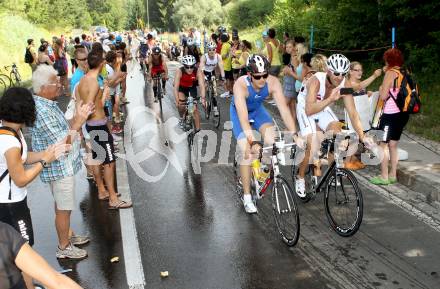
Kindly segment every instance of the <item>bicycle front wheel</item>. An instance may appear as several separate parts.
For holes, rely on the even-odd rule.
[[[324,198],[325,207],[327,218],[331,226],[339,236],[348,237],[354,235],[358,230],[361,224],[363,216],[363,197],[355,176],[348,170],[340,168],[342,169],[336,169],[336,176],[333,172],[328,180],[327,187]]]
[[[204,109],[205,115],[205,119],[208,120],[209,120],[212,108],[212,89],[210,85],[208,85],[206,99],[206,109]]]
[[[284,243],[289,246],[295,246],[299,239],[300,229],[299,214],[297,205],[291,189],[290,188],[286,180],[279,175],[275,180],[273,185],[272,192],[272,205],[275,222],[277,226],[278,231]]]
[[[0,79],[0,96],[2,96],[7,89],[8,87],[5,81],[1,78]]]
[[[212,123],[215,128],[218,128],[220,124],[220,109],[218,105],[218,103],[215,99],[215,102],[213,100],[210,104],[211,108],[211,116],[210,116]],[[217,103],[216,107],[213,110],[212,106],[214,102],[215,103]]]

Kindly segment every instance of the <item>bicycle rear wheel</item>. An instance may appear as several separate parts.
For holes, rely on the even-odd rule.
[[[291,189],[290,188],[286,180],[282,177],[278,175],[274,181],[272,189],[272,201],[273,213],[276,225],[277,225],[278,231],[284,243],[289,246],[295,246],[299,239],[300,229],[299,214],[297,205]]]
[[[348,237],[354,235],[358,230],[361,224],[363,216],[363,197],[355,176],[348,170],[340,168],[342,169],[336,169],[336,176],[333,172],[328,180],[327,187],[324,198],[324,201],[327,218],[331,226],[339,236]]]
[[[13,86],[20,85],[21,78],[18,72],[18,71],[16,72],[11,72],[10,75],[11,83]]]

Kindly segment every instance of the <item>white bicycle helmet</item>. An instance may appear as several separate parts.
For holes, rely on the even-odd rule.
[[[194,40],[192,38],[188,38],[187,40],[187,44],[188,46],[192,46],[194,44]]]
[[[159,46],[156,46],[152,48],[152,53],[155,54],[160,54],[161,52],[161,50]]]
[[[262,55],[256,54],[249,56],[246,64],[248,72],[253,73],[261,73],[268,72],[270,67],[270,64],[266,57]]]
[[[194,56],[190,55],[186,55],[182,57],[182,59],[181,63],[186,66],[192,66],[196,64],[196,60]]]
[[[217,47],[216,43],[215,43],[212,41],[207,44],[207,49],[216,49]]]
[[[327,60],[327,65],[329,70],[336,73],[340,73],[343,74],[348,72],[350,67],[350,61],[344,55],[340,54],[332,54]]]

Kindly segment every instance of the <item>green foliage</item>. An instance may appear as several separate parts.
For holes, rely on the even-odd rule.
[[[273,10],[274,4],[274,0],[260,0],[257,2],[253,0],[238,0],[233,1],[229,4],[228,19],[231,26],[238,29],[243,29],[247,27],[251,27],[259,24],[264,22],[266,16]]]
[[[144,22],[143,20],[145,16],[145,9],[144,5],[143,0],[128,0],[126,3],[127,18],[126,27],[128,29],[139,29],[139,28],[143,29],[145,27],[142,27]]]
[[[184,28],[185,29],[192,27],[205,27],[210,28],[220,24],[222,20],[223,11],[219,0],[177,0],[174,5],[174,12],[172,18],[177,27],[180,29]]]

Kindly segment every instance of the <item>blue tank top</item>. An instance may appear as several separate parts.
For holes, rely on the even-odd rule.
[[[255,91],[252,85],[249,77],[245,77],[247,78],[245,79],[248,91],[248,98],[247,96],[246,101],[248,112],[252,112],[256,110],[262,105],[264,100],[269,96],[268,84],[266,83],[264,87],[258,92]]]

